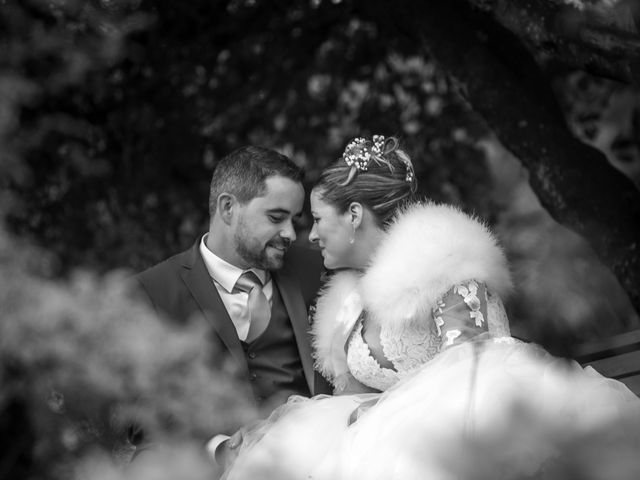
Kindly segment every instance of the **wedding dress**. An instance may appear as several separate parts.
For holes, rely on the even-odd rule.
[[[335,273],[318,299],[313,328],[317,369],[335,385],[337,393],[353,391],[353,383],[381,392],[303,398],[295,397],[247,433],[237,460],[225,474],[226,479],[368,479],[437,480],[521,478],[539,475],[579,454],[602,467],[614,452],[626,461],[640,446],[640,429],[634,421],[640,418],[640,400],[619,382],[601,376],[592,369],[551,356],[541,348],[510,337],[507,317],[501,300],[512,288],[506,259],[485,225],[453,208],[428,204],[414,206],[397,218],[364,275],[348,271]],[[362,335],[367,322],[377,326],[386,363],[381,365]]]

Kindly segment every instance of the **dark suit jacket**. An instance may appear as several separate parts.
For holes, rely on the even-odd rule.
[[[158,313],[180,323],[199,318],[211,324],[223,349],[230,354],[235,361],[241,376],[248,377],[248,368],[245,355],[234,326],[207,270],[199,251],[200,238],[190,249],[174,256],[138,274],[136,278]],[[319,253],[312,250],[292,246],[286,254],[283,269],[271,273],[277,285],[292,325],[306,380],[312,394],[331,393],[330,385],[314,371],[310,344],[308,310],[319,289],[322,269],[322,259]]]

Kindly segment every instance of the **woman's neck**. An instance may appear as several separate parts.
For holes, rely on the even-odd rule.
[[[363,221],[362,229],[360,229],[355,241],[357,242],[358,246],[355,257],[355,269],[359,271],[364,272],[368,267],[375,252],[385,236],[385,231],[380,228],[375,222],[368,222],[365,226]]]

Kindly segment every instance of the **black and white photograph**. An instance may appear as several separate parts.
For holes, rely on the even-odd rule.
[[[0,480],[638,480],[640,476],[640,0],[0,0]]]

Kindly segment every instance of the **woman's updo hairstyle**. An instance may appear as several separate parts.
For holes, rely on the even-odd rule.
[[[416,180],[410,157],[399,146],[398,140],[394,137],[386,138],[380,135],[374,135],[372,141],[360,137],[353,140],[348,144],[341,158],[323,170],[314,188],[323,200],[333,205],[343,214],[352,202],[357,202],[368,208],[374,215],[380,227],[385,228],[391,223],[398,209],[413,199],[416,188]]]

